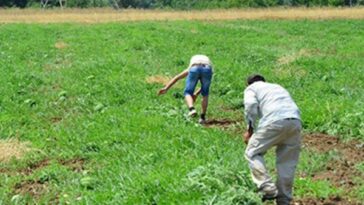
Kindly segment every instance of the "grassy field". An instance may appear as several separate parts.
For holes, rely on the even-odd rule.
[[[150,21],[96,24],[0,24],[0,79],[1,83],[0,116],[1,161],[0,166],[0,204],[217,204],[261,204],[250,178],[247,164],[243,157],[244,147],[240,137],[244,130],[242,102],[245,78],[252,73],[260,73],[266,76],[268,81],[280,83],[288,89],[301,109],[306,138],[295,184],[295,196],[298,204],[310,204],[310,200],[320,203],[330,200],[343,204],[358,204],[364,200],[363,160],[364,131],[363,116],[364,96],[362,92],[364,88],[364,23],[360,20],[237,20],[233,21]],[[215,67],[208,117],[211,123],[206,128],[185,117],[186,111],[182,96],[183,82],[171,89],[167,95],[159,97],[155,94],[165,81],[186,67],[191,56],[197,53],[204,53],[212,59]],[[344,173],[346,177],[333,182],[331,174]],[[267,161],[273,171],[274,155],[268,152]]]

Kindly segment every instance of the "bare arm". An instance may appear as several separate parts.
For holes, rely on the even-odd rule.
[[[166,93],[175,83],[181,79],[186,77],[188,74],[188,69],[187,69],[183,71],[170,80],[165,87],[159,90],[158,95],[161,95]]]

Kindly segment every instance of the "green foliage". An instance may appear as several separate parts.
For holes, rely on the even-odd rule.
[[[212,202],[223,204],[235,203],[257,203],[257,197],[250,180],[247,165],[243,156],[244,147],[240,138],[244,127],[242,102],[246,76],[257,72],[265,75],[268,81],[280,83],[289,90],[301,110],[305,130],[335,133],[344,138],[352,137],[362,141],[363,71],[364,24],[361,20],[299,21],[223,21],[205,22],[193,21],[114,23],[106,24],[4,24],[0,25],[0,81],[4,84],[0,88],[0,139],[13,138],[30,142],[33,151],[22,160],[0,164],[0,204],[11,204],[19,200],[19,204],[48,204],[57,199],[60,204],[197,204]],[[238,122],[237,129],[227,132],[218,128],[205,128],[185,117],[187,110],[183,100],[183,81],[177,84],[163,96],[157,96],[156,92],[163,85],[146,83],[146,78],[157,75],[171,77],[185,69],[191,56],[203,52],[213,60],[214,72],[207,119],[229,119]],[[315,182],[305,179],[297,181],[295,190],[301,197],[309,193],[315,196],[324,196],[341,193],[331,187],[321,190],[319,186],[328,187],[326,182]],[[303,152],[298,171],[310,175],[335,153],[316,155]],[[16,192],[16,185],[41,183],[45,186],[38,198]],[[85,159],[84,165],[78,171],[61,161],[78,158]],[[50,164],[36,168],[36,160],[49,159]],[[274,157],[268,157],[268,164],[274,165]],[[200,109],[200,97],[195,107]],[[22,170],[32,169],[30,175]],[[54,45],[61,42],[65,45],[60,47]]]
[[[357,193],[353,193],[356,197],[358,200],[359,201],[363,201],[364,199],[364,184],[363,184],[358,188],[357,189],[355,192]]]
[[[309,196],[317,198],[327,198],[331,196],[338,196],[343,191],[331,185],[330,184],[329,182],[325,181],[314,181],[308,178],[299,178],[295,180],[295,190],[295,194],[298,196],[304,196],[308,197]]]
[[[318,172],[322,170],[322,166],[324,168],[328,161],[334,159],[335,154],[337,157],[337,152],[333,151],[327,152],[329,153],[319,154],[311,151],[307,151],[305,148],[301,153],[300,160],[297,170],[300,176],[311,176]]]
[[[251,191],[255,189],[254,186],[249,178],[250,174],[248,170],[243,171],[233,170],[229,170],[228,168],[219,166],[208,165],[205,167],[198,167],[188,174],[187,185],[187,190],[192,191],[201,192],[203,195],[203,204],[252,204],[259,204],[260,200],[258,196]]]

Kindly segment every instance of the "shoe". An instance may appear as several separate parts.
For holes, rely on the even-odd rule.
[[[194,109],[190,111],[189,111],[188,115],[189,117],[193,117],[197,116],[197,113],[195,109]]]
[[[202,118],[200,118],[198,122],[200,123],[198,124],[205,124],[206,122],[206,120]]]
[[[263,197],[262,195],[262,200],[263,202],[269,200],[273,200],[277,198],[278,192],[277,188],[275,186],[267,185],[263,187],[262,187],[259,192],[262,193]]]

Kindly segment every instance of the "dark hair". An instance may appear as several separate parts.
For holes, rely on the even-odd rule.
[[[250,85],[254,83],[254,82],[261,81],[265,82],[265,78],[261,75],[257,74],[252,74],[254,75],[250,75],[247,79],[247,84]]]

